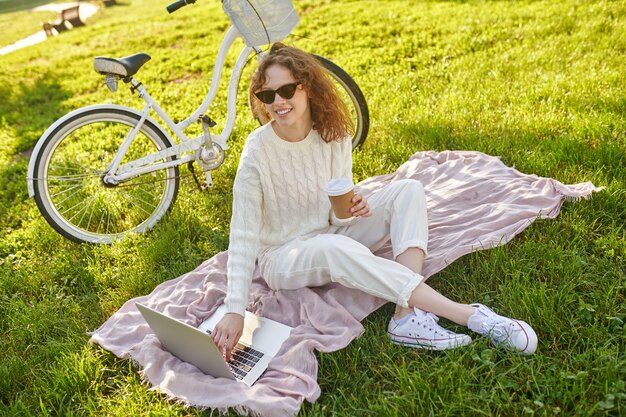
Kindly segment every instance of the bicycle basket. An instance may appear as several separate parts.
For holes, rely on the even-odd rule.
[[[287,37],[299,22],[298,17],[291,0],[223,0],[223,9],[233,24],[240,33],[247,45],[253,47],[267,44],[277,42]]]

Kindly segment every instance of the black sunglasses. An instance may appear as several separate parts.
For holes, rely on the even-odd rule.
[[[286,84],[275,90],[265,90],[254,93],[257,98],[262,102],[266,104],[272,104],[275,100],[276,93],[285,99],[291,99],[294,95],[296,91],[297,86],[301,84],[299,81],[294,83]]]

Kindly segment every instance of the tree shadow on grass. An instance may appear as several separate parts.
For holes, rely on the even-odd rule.
[[[42,75],[30,85],[22,84],[16,87],[5,85],[0,86],[0,96],[2,100],[0,104],[0,113],[2,117],[2,124],[0,128],[13,130],[14,136],[13,150],[17,153],[32,149],[40,136],[53,122],[69,110],[62,103],[71,97],[71,93],[63,89],[58,81],[48,73]]]
[[[28,162],[31,152],[39,138],[52,123],[69,110],[62,104],[70,97],[70,93],[62,88],[58,81],[48,74],[43,74],[30,85],[11,86],[4,84],[0,85],[0,137],[2,141],[0,147],[0,182],[5,185],[0,195],[0,228],[11,227],[20,227],[24,209],[23,203],[28,199],[26,177]]]

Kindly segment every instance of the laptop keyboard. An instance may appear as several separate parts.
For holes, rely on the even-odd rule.
[[[263,353],[251,347],[238,343],[233,349],[231,356],[231,361],[228,363],[236,378],[243,379],[260,359],[263,357]]]
[[[238,379],[243,379],[264,355],[264,353],[249,346],[243,345],[242,343],[238,343],[233,349],[231,353],[231,358],[230,362],[227,362],[234,376]],[[207,330],[207,334],[211,334],[211,330]]]

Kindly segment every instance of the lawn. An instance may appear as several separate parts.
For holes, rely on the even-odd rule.
[[[393,171],[413,153],[422,150],[474,150],[500,156],[505,163],[521,171],[573,183],[589,181],[607,188],[589,200],[566,204],[557,219],[536,222],[506,246],[465,256],[428,280],[436,289],[456,300],[487,303],[500,312],[523,318],[535,327],[541,343],[534,357],[522,357],[494,348],[482,337],[465,348],[443,352],[414,351],[390,344],[384,332],[392,306],[387,305],[364,320],[365,334],[341,351],[318,355],[321,396],[315,404],[304,403],[300,416],[534,415],[615,416],[626,414],[626,85],[626,4],[622,1],[549,0],[545,1],[364,1],[296,0],[301,22],[288,42],[333,60],[353,76],[367,97],[371,115],[371,130],[364,147],[354,153],[355,181]],[[203,0],[170,16],[165,10],[166,0],[124,0],[90,18],[87,25],[0,58],[0,298],[0,415],[159,415],[211,415],[206,411],[187,409],[150,390],[131,363],[88,343],[88,332],[98,327],[131,297],[148,294],[156,285],[185,273],[228,246],[231,189],[241,147],[255,124],[241,94],[237,121],[224,166],[214,173],[215,188],[201,193],[189,177],[185,177],[174,209],[151,233],[130,237],[109,246],[81,245],[66,240],[48,226],[25,188],[29,153],[48,126],[67,112],[88,104],[113,103],[137,107],[142,103],[121,84],[119,93],[110,93],[92,67],[93,56],[123,56],[144,50],[153,57],[138,74],[151,93],[176,120],[192,112],[204,96],[221,35],[229,24],[217,1]],[[222,125],[226,114],[223,93],[209,112]],[[0,15],[16,31],[24,15],[17,12]]]
[[[7,46],[36,33],[42,30],[42,22],[55,21],[58,17],[58,13],[45,11],[41,12],[25,11],[10,13],[4,13],[0,14],[0,27],[6,28],[11,26],[11,30],[4,30],[0,35],[0,47]],[[15,22],[19,22],[19,25],[15,25]]]
[[[53,21],[59,19],[59,14],[55,12],[45,11],[34,11],[31,9],[53,2],[45,0],[29,0],[25,1],[17,0],[0,0],[0,25],[3,29],[0,35],[0,48],[9,45],[42,30],[42,22]],[[56,1],[56,3],[66,3],[70,1]]]
[[[31,0],[0,0],[0,13],[5,14],[12,13],[18,11],[30,10],[30,9],[50,3],[60,3],[66,1]],[[18,16],[16,19],[20,17]]]

